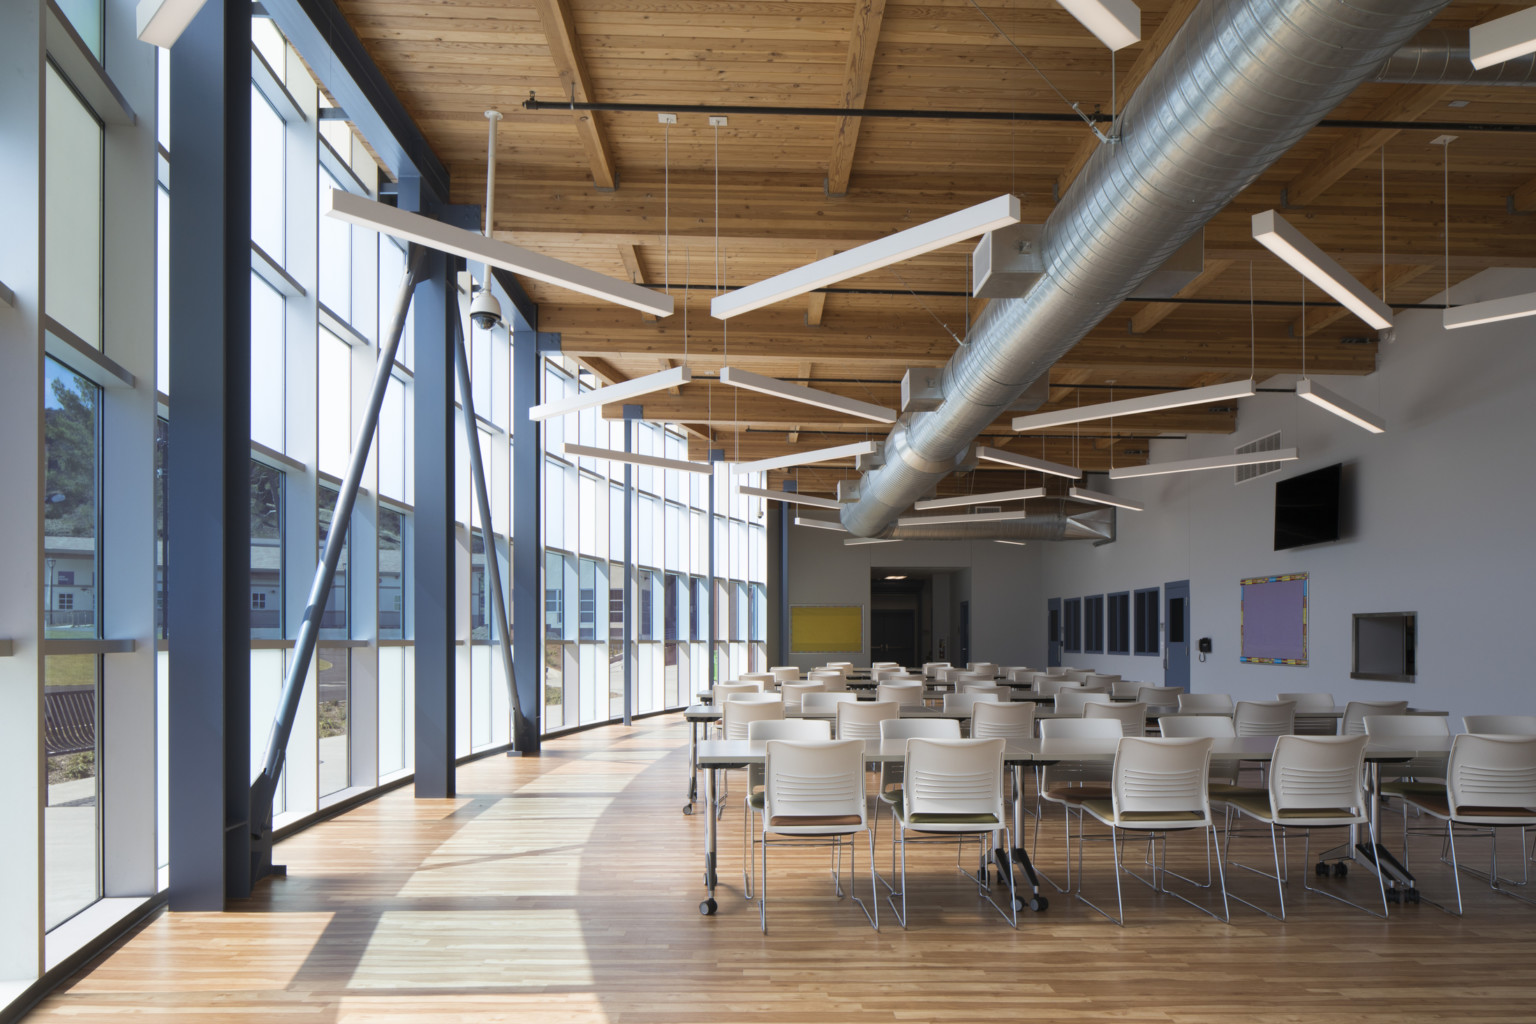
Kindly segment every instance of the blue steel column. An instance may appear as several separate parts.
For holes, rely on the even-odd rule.
[[[528,410],[539,403],[543,351],[558,348],[558,336],[536,332],[536,307],[515,301],[512,312],[513,425],[513,523],[512,550],[514,662],[518,699],[528,746],[520,751],[525,757],[539,754],[542,734],[543,623],[544,615],[540,582],[543,558],[541,473],[542,449],[539,426],[528,418]],[[516,281],[499,272],[493,276],[505,288]]]
[[[176,911],[220,911],[231,898],[249,896],[251,883],[249,711],[250,221],[250,3],[215,0],[202,7],[171,52],[171,144],[177,155],[176,192],[170,215],[170,373],[176,384],[176,409],[170,421],[168,509],[167,617],[169,642],[169,730],[170,906]]]
[[[719,679],[716,645],[717,640],[716,627],[719,615],[718,602],[718,590],[716,586],[716,547],[715,496],[716,490],[715,475],[723,471],[724,449],[710,448],[708,452],[708,459],[714,470],[709,479],[708,497],[708,584],[710,607],[708,630],[708,649],[709,683],[711,689]]]
[[[624,539],[623,662],[623,724],[632,725],[633,697],[633,609],[637,595],[634,588],[635,575],[633,565],[633,466],[624,463]],[[625,453],[633,453],[634,423],[643,417],[643,407],[639,405],[623,405]]]
[[[779,530],[780,534],[777,582],[780,623],[777,648],[778,665],[788,665],[790,649],[790,602],[788,581],[790,526],[793,516],[793,506],[787,503],[780,503],[779,514]],[[785,481],[784,490],[797,493],[797,481]]]

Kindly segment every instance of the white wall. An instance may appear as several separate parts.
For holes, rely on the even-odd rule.
[[[1332,691],[1338,699],[1407,699],[1415,706],[1450,710],[1454,728],[1466,712],[1536,712],[1531,655],[1525,649],[1533,626],[1530,599],[1536,580],[1535,514],[1536,324],[1528,320],[1445,333],[1437,311],[1408,311],[1397,316],[1397,341],[1380,345],[1378,371],[1366,378],[1318,378],[1319,382],[1384,415],[1388,432],[1374,436],[1288,394],[1264,394],[1242,401],[1236,435],[1153,442],[1153,462],[1231,453],[1234,446],[1280,429],[1284,446],[1298,446],[1302,458],[1277,474],[1238,486],[1230,469],[1109,483],[1096,476],[1091,484],[1147,503],[1148,511],[1120,513],[1118,542],[1098,548],[1080,545],[1042,545],[1042,587],[1029,619],[1044,621],[1045,601],[1191,580],[1191,638],[1212,637],[1215,651],[1203,665],[1192,655],[1191,690],[1270,699],[1279,691]],[[1309,665],[1305,668],[1239,664],[1240,578],[1302,571],[1310,573]],[[1354,483],[1353,536],[1331,544],[1280,552],[1272,551],[1274,481],[1342,461]],[[1353,612],[1418,612],[1418,675],[1413,685],[1349,679]],[[1065,660],[1160,683],[1160,659],[1070,655]],[[1531,289],[1488,271],[1482,289],[1500,295]],[[1456,289],[1457,302],[1482,298],[1475,283]]]
[[[971,661],[987,660],[1002,664],[1041,664],[1045,656],[1045,624],[1035,610],[1043,605],[1038,582],[1042,542],[1021,547],[986,541],[904,541],[899,543],[845,546],[846,534],[821,529],[791,526],[789,537],[789,604],[860,605],[865,609],[863,647],[857,656],[830,654],[790,654],[790,663],[808,668],[831,659],[869,664],[871,572],[876,569],[924,568],[956,570],[959,582],[969,577]],[[954,652],[958,634],[958,607],[942,597],[936,584],[934,598],[934,643],[944,638],[946,651]],[[964,593],[957,593],[955,600],[965,599]]]

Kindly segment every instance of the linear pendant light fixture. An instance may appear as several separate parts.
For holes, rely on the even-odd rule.
[[[1274,210],[1254,214],[1251,221],[1253,237],[1303,276],[1320,288],[1373,328],[1384,330],[1392,326],[1393,311],[1390,307]]]
[[[1308,378],[1304,378],[1296,384],[1296,394],[1301,398],[1325,410],[1374,434],[1385,433],[1385,427],[1379,417],[1330,390],[1316,384]]]
[[[845,527],[839,521],[809,517],[803,517],[797,516],[794,520],[794,525],[840,532],[847,532]]]
[[[713,471],[712,464],[677,460],[635,453],[624,452],[569,443],[563,443],[562,453],[570,457],[583,457],[622,463],[647,466],[705,475],[710,475]]]
[[[1536,6],[1472,27],[1469,32],[1469,55],[1472,66],[1480,70],[1536,51]]]
[[[792,504],[798,504],[835,510],[841,509],[842,505],[833,499],[793,492],[745,486],[738,486],[739,493]]]
[[[1014,195],[1005,195],[870,242],[776,276],[757,282],[711,299],[711,311],[714,318],[725,319],[912,258],[1020,221],[1020,200]]]
[[[953,525],[959,524],[1014,521],[1027,518],[1027,514],[1022,510],[997,512],[942,515],[908,516],[899,517],[897,521],[899,526]]]
[[[982,494],[974,494],[916,501],[913,508],[918,511],[924,511],[1016,500],[1024,500],[1044,497],[1046,492],[1044,487],[1037,487]]]
[[[722,383],[812,406],[845,413],[860,418],[888,424],[896,423],[897,414],[894,410],[821,390],[790,383],[733,367],[723,367],[719,378]]]
[[[329,189],[322,198],[322,214],[336,219],[477,262],[486,263],[543,282],[663,317],[672,315],[675,303],[670,295],[601,274],[558,259],[356,195],[341,189]]]
[[[1112,51],[1118,51],[1141,40],[1141,13],[1139,7],[1131,0],[1057,0],[1058,4],[1076,19],[1107,47]]]
[[[692,377],[688,367],[679,366],[623,382],[594,389],[572,396],[533,406],[528,411],[528,418],[535,422],[597,406],[624,402],[637,397],[689,383]]]
[[[163,48],[170,48],[205,4],[205,0],[140,0],[136,8],[136,31],[138,40]]]
[[[1013,420],[1012,427],[1017,431],[1040,429],[1115,417],[1140,414],[1214,403],[1256,395],[1256,385],[1253,379],[1242,381],[1163,393],[1018,417]]]
[[[1135,511],[1145,511],[1145,506],[1136,502],[1114,496],[1104,492],[1074,486],[1069,489],[1069,496],[1075,499]]]
[[[850,538],[844,540],[844,546],[860,546],[878,544],[901,543],[902,541],[896,538]]]
[[[808,451],[733,465],[733,473],[737,475],[792,467],[874,454],[878,447],[876,442],[869,441]]]
[[[1297,448],[1284,448],[1265,452],[1158,463],[1151,463],[1140,466],[1111,469],[1108,475],[1112,479],[1125,479],[1214,469],[1218,469],[1276,462],[1295,461],[1300,457]]]
[[[976,453],[978,459],[982,460],[1071,479],[1080,479],[1083,473],[1077,468],[1000,449],[984,446],[978,446]]]
[[[1443,325],[1445,329],[1456,329],[1536,315],[1536,292],[1518,295],[1446,308],[1443,312]]]

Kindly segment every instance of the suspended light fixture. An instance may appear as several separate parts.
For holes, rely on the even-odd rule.
[[[563,443],[561,452],[568,457],[581,457],[674,470],[709,476],[713,470],[711,464],[670,459],[636,453],[617,451],[569,443]]]
[[[1057,0],[1058,4],[1077,20],[1107,47],[1112,51],[1117,51],[1140,41],[1141,37],[1141,13],[1139,7],[1131,0]]]
[[[980,445],[976,450],[976,457],[981,460],[1039,472],[1050,475],[1073,479],[1080,479],[1083,473],[1077,468],[1000,449]]]
[[[995,539],[994,542],[1005,545],[1016,546],[1027,546],[1027,542],[1014,540],[1002,539]]]
[[[897,521],[899,526],[924,526],[1015,521],[1027,518],[1027,513],[1023,510],[942,515],[908,516],[899,517]]]
[[[1304,377],[1296,386],[1296,394],[1301,398],[1325,410],[1374,434],[1385,433],[1385,427],[1379,417],[1330,390],[1323,387]]]
[[[838,521],[809,517],[803,517],[797,516],[794,520],[794,525],[840,532],[847,532],[845,527]]]
[[[879,544],[900,543],[901,539],[889,538],[850,538],[844,540],[844,546],[857,546]]]
[[[597,406],[621,403],[633,398],[687,384],[692,380],[689,368],[680,366],[619,383],[598,388],[531,407],[528,411],[528,418],[535,422]]]
[[[1256,381],[1248,380],[1175,391],[1044,413],[1032,414],[1015,418],[1012,424],[1013,430],[1020,431],[1040,429],[1121,416],[1148,413],[1178,408],[1209,404],[1256,395]]]
[[[1078,500],[1120,508],[1133,511],[1145,511],[1145,506],[1136,502],[1114,496],[1104,492],[1074,486],[1069,489],[1069,496]]]
[[[1471,27],[1469,31],[1469,55],[1472,66],[1480,70],[1536,51],[1536,6]]]
[[[896,423],[897,414],[894,410],[820,390],[791,383],[728,366],[721,369],[719,378],[722,383],[812,406],[848,414],[852,416],[888,424]]]
[[[1377,330],[1384,330],[1392,326],[1393,310],[1273,209],[1252,215],[1252,236],[1285,262],[1344,306],[1362,320]]]
[[[1518,295],[1446,308],[1443,312],[1443,325],[1445,329],[1457,329],[1536,315],[1536,292]]]
[[[787,491],[745,486],[739,486],[738,490],[741,494],[789,503],[836,510],[841,509],[842,504],[833,499]]]
[[[170,48],[205,4],[205,0],[140,0],[136,8],[136,33],[139,40],[163,48]]]
[[[776,276],[746,286],[712,299],[711,312],[716,318],[725,319],[747,312],[915,257],[1020,221],[1020,201],[1016,196],[1005,195],[870,242]]]
[[[1112,469],[1108,474],[1111,480],[1153,476],[1278,462],[1293,461],[1300,457],[1295,447],[1271,451],[1159,463],[1149,463],[1141,466]]]
[[[914,510],[923,511],[1017,500],[1025,500],[1046,497],[1045,487],[1036,487],[1007,491],[976,494],[921,500],[914,503]]]
[[[764,472],[772,470],[874,454],[878,448],[877,442],[867,441],[831,447],[732,465],[732,472],[737,475],[756,472]]]

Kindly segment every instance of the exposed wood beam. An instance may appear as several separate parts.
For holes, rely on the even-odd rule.
[[[1129,319],[1129,332],[1137,335],[1145,334],[1178,308],[1178,301],[1150,302]],[[1223,259],[1206,259],[1203,270],[1186,285],[1175,293],[1173,300],[1192,298],[1230,267],[1234,261]]]
[[[620,243],[618,247],[621,259],[632,283],[639,284],[646,284],[645,277],[639,259],[637,246],[631,243]]]
[[[806,326],[815,327],[821,325],[826,297],[826,292],[817,290],[811,292],[807,295]],[[816,251],[815,257],[817,261],[828,258],[836,252],[831,247],[819,247]]]
[[[533,0],[547,40],[550,55],[560,79],[563,95],[577,102],[594,102],[590,79],[568,0]],[[593,185],[600,190],[611,191],[617,188],[618,178],[605,130],[594,111],[573,111],[572,116],[591,171]]]
[[[1145,39],[1138,57],[1130,69],[1118,84],[1122,108],[1149,73],[1168,45],[1200,0],[1175,0],[1153,33]],[[1057,196],[1064,196],[1092,155],[1102,145],[1097,138],[1085,128],[1083,138],[1057,179]]]
[[[1531,212],[1536,211],[1536,176],[1516,188],[1510,198],[1510,207],[1513,212]]]
[[[1349,310],[1339,306],[1320,306],[1308,310],[1304,317],[1298,316],[1291,326],[1292,335],[1299,337],[1305,334],[1312,334],[1349,315]],[[1401,298],[1394,293],[1432,269],[1429,265],[1418,264],[1414,265],[1389,265],[1386,274],[1387,293],[1389,297]],[[1382,273],[1379,269],[1364,282],[1371,292],[1380,294],[1382,290]]]
[[[662,358],[658,360],[659,366],[659,370],[663,371],[671,369],[679,365],[678,361],[668,358]],[[680,386],[676,386],[666,389],[668,394],[675,395],[681,395]]]
[[[1310,205],[1341,178],[1399,133],[1396,129],[1352,130],[1347,131],[1329,150],[1285,187],[1284,204],[1291,207]],[[1453,87],[1437,85],[1406,85],[1395,88],[1389,97],[1371,110],[1364,119],[1406,121],[1415,119],[1443,101],[1453,92]]]
[[[864,108],[885,8],[885,0],[857,0],[850,34],[841,100],[844,108]],[[832,151],[828,164],[825,188],[828,196],[841,197],[847,193],[861,120],[856,117],[842,117],[837,120]]]

